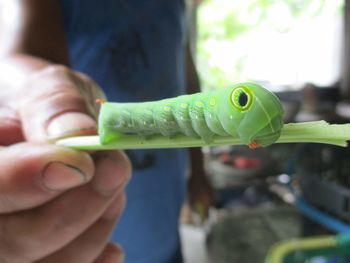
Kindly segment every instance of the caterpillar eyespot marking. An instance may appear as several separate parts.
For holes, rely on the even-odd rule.
[[[245,144],[252,146],[266,146],[276,141],[279,137],[283,124],[283,109],[277,97],[272,93],[259,85],[252,83],[241,83],[230,88],[213,91],[181,96],[158,101],[137,103],[102,103],[99,124],[99,132],[101,144],[107,144],[127,134],[137,134],[141,136],[163,135],[171,138],[178,133],[190,137],[200,138],[208,143],[212,142],[216,136],[231,136],[239,139]]]
[[[238,87],[238,88],[232,91],[231,98],[232,104],[239,110],[244,110],[242,111],[248,110],[252,103],[252,97],[253,97],[250,91],[244,87]]]

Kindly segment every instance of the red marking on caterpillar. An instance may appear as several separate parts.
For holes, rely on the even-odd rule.
[[[249,145],[248,143],[248,147],[251,149],[255,149],[261,147],[261,145],[259,145],[256,141],[252,141]]]

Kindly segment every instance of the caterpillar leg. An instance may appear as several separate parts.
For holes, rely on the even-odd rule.
[[[262,147],[260,144],[255,141],[252,141],[252,142],[248,144],[248,146],[250,149],[254,149]]]

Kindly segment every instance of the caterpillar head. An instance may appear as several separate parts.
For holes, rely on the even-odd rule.
[[[259,85],[251,83],[241,83],[243,84],[238,84],[226,91],[225,100],[220,107],[226,120],[225,128],[231,133],[235,133],[242,141],[243,143],[247,144],[252,148],[269,145],[273,143],[279,138],[283,124],[283,109],[278,98],[271,92]]]

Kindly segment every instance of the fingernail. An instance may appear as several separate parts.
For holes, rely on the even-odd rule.
[[[82,184],[86,181],[86,177],[84,173],[79,169],[73,166],[59,162],[51,162],[44,168],[42,176],[42,182],[45,188],[56,191],[65,190]]]
[[[70,113],[65,113],[54,118],[50,123],[47,128],[47,133],[50,138],[58,138],[67,136],[71,136],[81,134],[93,134],[96,130],[96,122],[93,118],[86,114],[78,112],[68,112]]]
[[[92,182],[93,189],[102,195],[108,196],[114,193],[116,189],[117,189],[123,185],[128,181],[128,174],[130,170],[126,161],[122,160],[114,159],[108,156],[97,158],[96,165],[96,175]]]

